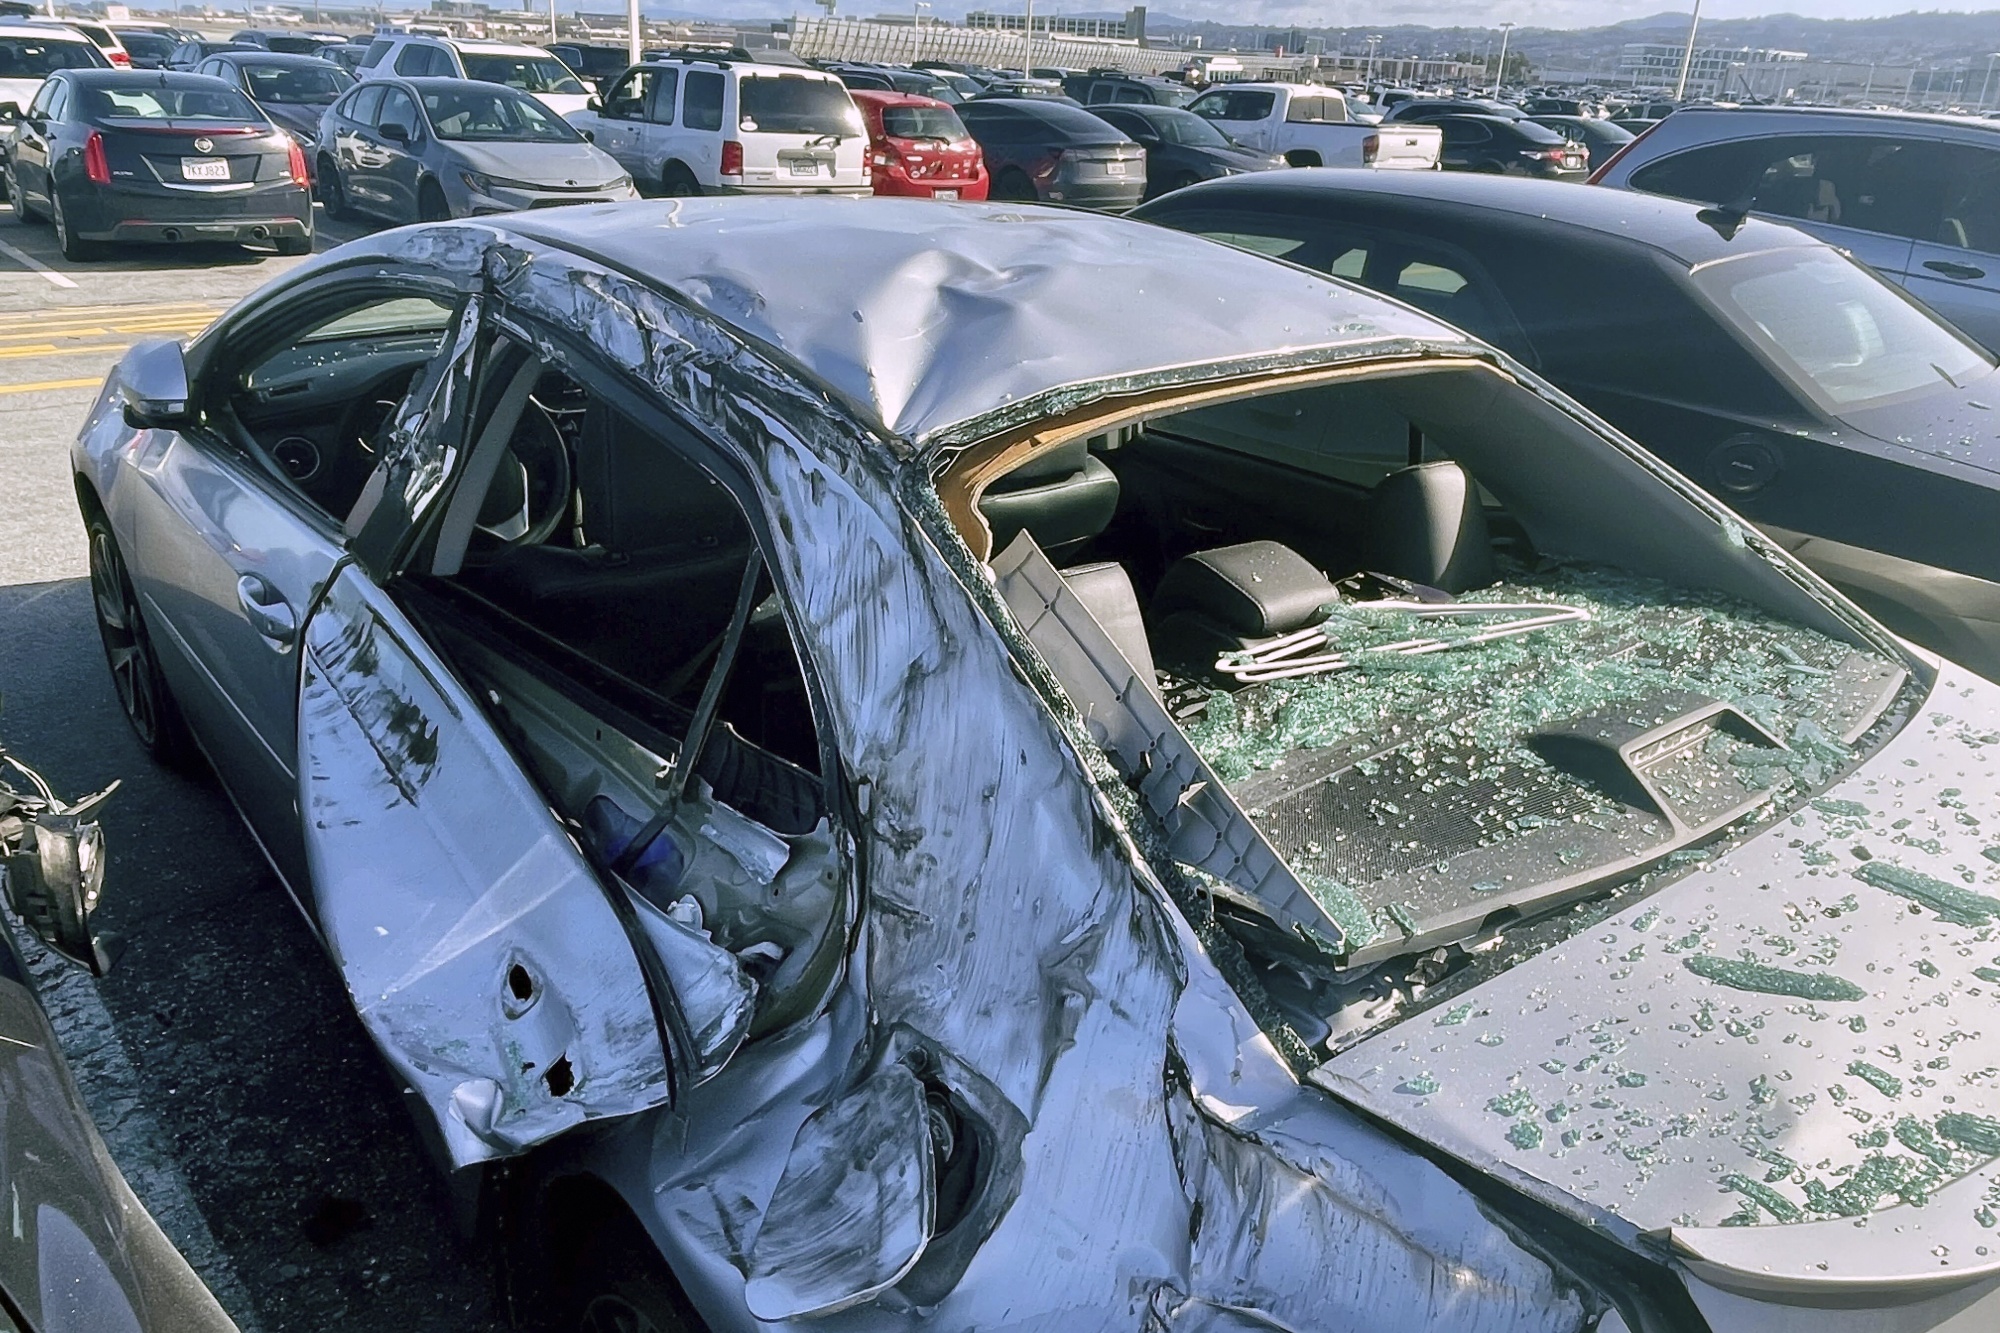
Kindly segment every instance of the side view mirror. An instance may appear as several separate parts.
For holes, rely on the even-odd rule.
[[[122,357],[116,373],[125,423],[136,429],[173,429],[188,423],[190,393],[183,351],[178,341],[157,338],[136,344]]]
[[[602,112],[604,108],[601,98],[593,94],[588,100],[586,105],[588,110],[595,112]]]
[[[383,138],[398,143],[408,143],[411,138],[411,131],[409,127],[397,122],[387,122],[378,126],[378,131]]]
[[[11,101],[0,102],[0,123],[15,123],[22,119],[22,110],[18,103]]]
[[[595,143],[595,135],[593,130],[584,130],[580,132],[585,141],[591,143]]]
[[[0,882],[8,905],[51,950],[95,975],[104,975],[111,963],[110,952],[92,930],[91,916],[100,899],[105,866],[104,836],[94,817],[119,784],[71,805],[57,799],[41,776],[0,749],[0,764],[26,776],[31,790],[21,792],[0,778]]]

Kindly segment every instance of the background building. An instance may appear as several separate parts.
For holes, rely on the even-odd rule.
[[[1686,90],[1687,96],[1723,99],[1733,96],[1778,96],[1795,79],[1795,65],[1808,59],[1805,52],[1746,48],[1696,47],[1689,69]],[[1681,43],[1630,43],[1622,48],[1618,70],[1619,81],[1638,88],[1672,90],[1678,85],[1686,47]]]

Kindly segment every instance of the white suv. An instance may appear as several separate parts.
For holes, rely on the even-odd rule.
[[[860,114],[839,78],[819,70],[710,58],[676,58],[644,63],[605,83],[608,91],[567,120],[623,165],[642,189],[666,195],[815,193],[867,196],[873,192],[866,162],[866,134]]]
[[[531,46],[420,35],[379,36],[370,46],[356,71],[359,78],[392,76],[461,78],[506,85],[533,96],[560,116],[584,110],[590,97],[586,88],[564,64],[548,51]]]

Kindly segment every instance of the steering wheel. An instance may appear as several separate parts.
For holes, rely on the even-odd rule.
[[[567,445],[546,409],[531,397],[509,441],[506,454],[496,468],[475,523],[475,529],[507,546],[530,546],[544,543],[566,519],[572,487],[572,471]]]

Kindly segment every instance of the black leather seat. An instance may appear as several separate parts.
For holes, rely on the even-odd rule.
[[[1369,569],[1454,594],[1491,585],[1495,580],[1489,528],[1476,484],[1458,464],[1442,459],[1406,467],[1381,480],[1370,497],[1366,548]]]
[[[1031,532],[1044,553],[1057,564],[1107,528],[1116,512],[1120,490],[1118,479],[1108,466],[1089,453],[1086,440],[1079,439],[1052,449],[991,484],[980,497],[979,508],[992,533],[992,552],[1002,551],[1024,530]]]
[[[1325,608],[1339,599],[1333,583],[1298,553],[1276,541],[1262,540],[1194,553],[1175,562],[1163,576],[1151,604],[1153,639],[1163,660],[1197,676],[1210,674],[1218,655],[1241,650],[1318,623],[1325,618]]]

